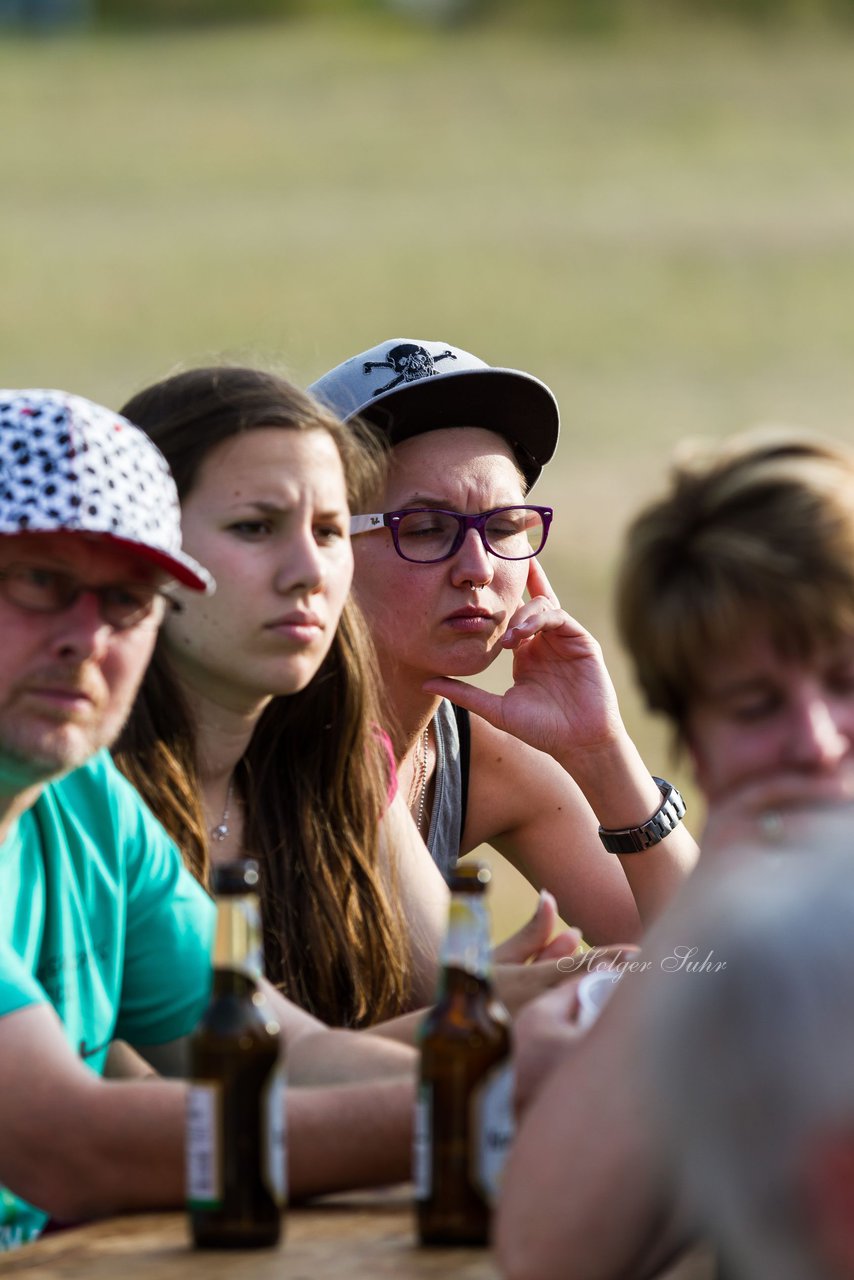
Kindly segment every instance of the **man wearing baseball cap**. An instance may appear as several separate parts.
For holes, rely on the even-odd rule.
[[[0,1251],[34,1238],[49,1217],[66,1220],[183,1202],[184,1086],[179,1082],[101,1079],[110,1042],[120,1037],[135,1046],[164,1045],[189,1033],[206,1003],[210,986],[213,903],[184,868],[177,850],[106,752],[128,714],[175,584],[197,592],[214,588],[208,573],[182,552],[177,493],[164,458],[146,435],[125,419],[87,400],[55,390],[0,391],[0,829]],[[399,1044],[327,1029],[267,987],[267,995],[287,1041],[293,1077],[302,1082],[345,1081],[339,1088],[295,1091],[289,1110],[292,1187],[299,1194],[405,1175],[412,1085],[388,1076],[411,1074],[412,1053]],[[385,1075],[382,1086],[358,1082]]]

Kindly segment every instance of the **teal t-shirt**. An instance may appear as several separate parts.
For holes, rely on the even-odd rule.
[[[33,1003],[49,1003],[57,1011],[72,1049],[99,1075],[111,1040],[118,1037],[136,1045],[165,1043],[188,1033],[200,1017],[210,992],[214,904],[185,869],[175,845],[104,751],[83,767],[45,788],[34,806],[20,818],[0,849],[0,1018]],[[0,1188],[0,1251],[34,1238],[43,1227],[46,1215]]]

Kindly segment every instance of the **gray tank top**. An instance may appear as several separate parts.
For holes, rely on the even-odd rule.
[[[435,791],[427,844],[429,851],[445,879],[449,877],[457,862],[459,856],[463,818],[463,783],[460,739],[456,719],[451,702],[443,699],[436,713],[433,723],[437,756],[435,774]]]

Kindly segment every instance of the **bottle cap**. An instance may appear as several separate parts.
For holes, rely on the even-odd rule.
[[[257,892],[259,881],[259,869],[257,861],[250,859],[243,859],[215,865],[211,873],[211,888],[214,896],[236,896]]]
[[[488,866],[482,862],[473,862],[456,865],[449,878],[449,885],[451,892],[484,893],[491,879],[491,872]]]

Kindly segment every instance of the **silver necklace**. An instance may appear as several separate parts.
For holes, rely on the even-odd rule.
[[[422,746],[420,774],[420,791],[416,821],[417,830],[421,833],[425,809],[427,784],[429,733],[429,722],[422,737]]]
[[[210,835],[212,839],[218,842],[224,841],[229,833],[229,826],[230,808],[233,794],[234,782],[234,774],[232,773],[229,782],[226,795],[225,804],[220,821],[215,826],[210,829]]]

